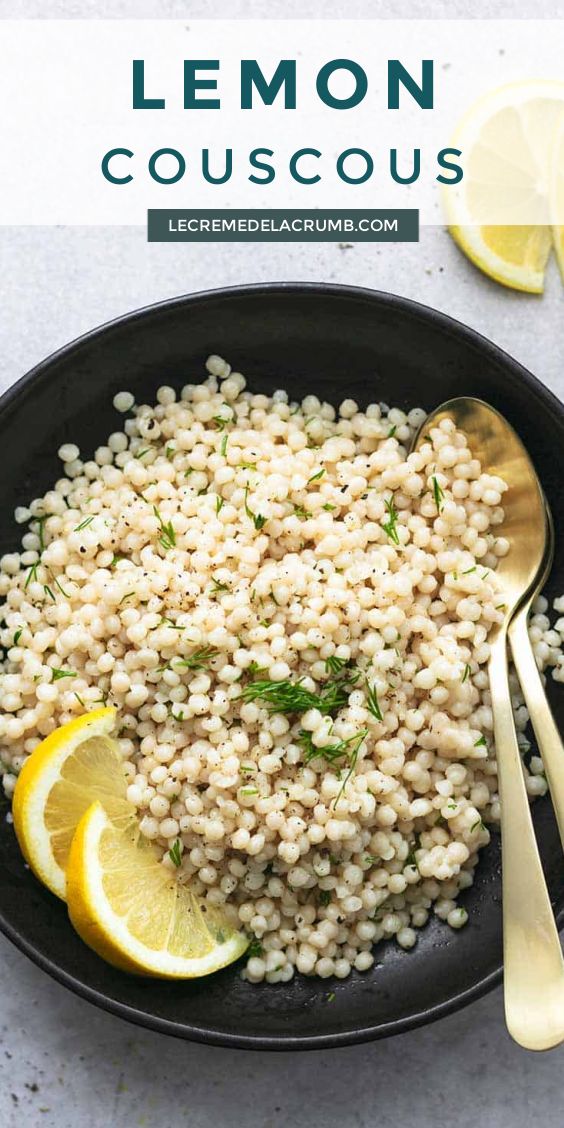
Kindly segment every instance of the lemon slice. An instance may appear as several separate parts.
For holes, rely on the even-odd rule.
[[[564,120],[562,120],[555,137],[551,166],[551,187],[550,198],[553,239],[557,260],[564,281]]]
[[[453,143],[463,153],[464,177],[459,185],[444,187],[443,196],[451,234],[469,259],[492,279],[514,289],[535,293],[543,291],[545,270],[552,244],[550,200],[554,138],[564,114],[564,83],[539,80],[512,84],[489,93],[470,109],[458,128]]]
[[[69,916],[79,935],[97,954],[114,966],[132,973],[171,979],[204,976],[224,967],[242,955],[248,946],[248,938],[230,926],[222,912],[200,900],[162,866],[156,848],[141,837],[134,818],[126,829],[115,826],[100,802],[94,802],[82,817],[72,842],[67,872]]]
[[[103,708],[85,714],[58,728],[39,745],[25,762],[18,777],[13,798],[14,826],[20,847],[33,872],[53,892],[65,900],[66,884],[65,872],[72,838],[81,816],[97,797],[120,826],[130,819],[134,809],[126,800],[126,779],[116,742],[109,736],[114,726],[116,709]]]

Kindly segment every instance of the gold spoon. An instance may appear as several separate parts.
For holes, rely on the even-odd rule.
[[[534,585],[544,559],[547,536],[547,520],[542,492],[525,448],[504,417],[482,401],[463,396],[443,404],[424,421],[423,433],[449,417],[466,436],[473,455],[480,460],[483,470],[503,478],[510,487],[504,497],[505,521],[502,529],[512,548],[496,568],[505,593],[504,621],[490,633],[489,673],[500,796],[503,864],[504,993],[507,1028],[514,1039],[525,1048],[537,1050],[552,1048],[564,1040],[564,961],[535,838],[514,723],[508,677],[507,634],[512,617]],[[424,441],[422,432],[416,438],[416,447]]]
[[[529,637],[527,623],[532,604],[544,587],[552,568],[555,538],[552,515],[545,500],[548,529],[547,548],[542,568],[533,588],[511,621],[508,632],[513,659],[543,762],[562,843],[564,848],[564,747],[548,703]]]

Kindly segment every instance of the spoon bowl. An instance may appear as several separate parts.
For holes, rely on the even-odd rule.
[[[496,569],[504,593],[503,620],[489,633],[490,655],[488,667],[501,808],[504,969],[505,1014],[509,1033],[522,1047],[533,1050],[549,1049],[564,1041],[564,961],[535,838],[514,721],[507,662],[508,629],[513,616],[534,589],[545,562],[549,528],[543,492],[525,447],[502,415],[481,400],[465,396],[444,403],[424,421],[424,432],[448,417],[465,436],[472,455],[480,460],[482,472],[503,478],[508,487],[503,496],[504,519],[502,530],[511,547]],[[424,441],[420,431],[414,446]]]
[[[502,533],[510,542],[510,552],[499,560],[496,571],[502,583],[505,599],[504,618],[506,626],[533,585],[543,564],[548,536],[548,528],[544,497],[534,468],[525,447],[512,427],[500,413],[483,401],[470,397],[459,397],[443,404],[425,420],[422,430],[426,433],[430,426],[438,425],[443,419],[450,418],[466,437],[473,456],[479,460],[484,471],[505,481],[509,487],[502,500],[505,514]],[[415,446],[420,444],[422,437],[421,431],[416,439]]]

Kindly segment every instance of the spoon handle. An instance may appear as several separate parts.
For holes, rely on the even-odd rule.
[[[535,839],[513,717],[508,677],[506,630],[502,628],[492,643],[489,669],[501,808],[505,1010],[508,1030],[517,1043],[527,1049],[540,1050],[552,1048],[564,1040],[564,963],[558,935]]]
[[[529,606],[525,605],[517,614],[512,621],[509,628],[509,636],[513,659],[536,738],[549,786],[551,798],[559,828],[562,844],[564,848],[564,747],[549,706],[528,634],[527,621]]]

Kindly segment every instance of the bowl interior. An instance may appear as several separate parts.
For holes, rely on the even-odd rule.
[[[564,437],[564,408],[518,364],[470,331],[422,307],[377,293],[328,287],[276,286],[213,293],[166,303],[125,318],[87,336],[38,367],[5,396],[0,406],[0,438],[5,472],[0,483],[0,552],[14,549],[20,540],[12,509],[46,490],[61,472],[56,450],[70,440],[90,454],[121,422],[111,403],[116,391],[132,390],[138,402],[152,402],[158,386],[200,381],[206,355],[217,352],[247,376],[250,388],[269,393],[282,386],[295,398],[311,393],[334,404],[351,397],[361,405],[381,400],[400,407],[434,407],[442,401],[463,394],[478,395],[506,414],[530,450],[553,511],[557,533],[556,560],[550,583],[551,596],[564,591],[564,558],[560,531],[564,526],[564,498],[557,464]],[[420,934],[415,949],[407,953],[390,944],[380,946],[373,970],[341,982],[297,978],[288,985],[254,987],[240,980],[236,967],[195,983],[168,984],[131,978],[107,966],[82,944],[67,920],[65,908],[37,883],[23,863],[10,824],[0,819],[0,924],[12,939],[46,969],[86,997],[126,1017],[174,1034],[225,1044],[286,1048],[334,1045],[397,1032],[440,1015],[476,996],[497,980],[501,963],[500,854],[496,837],[480,862],[475,884],[462,898],[471,915],[467,928],[455,933],[434,919]],[[564,903],[564,882],[558,836],[548,800],[535,803],[535,823],[551,892],[560,909]],[[560,728],[564,720],[564,692],[550,682],[549,694]]]

